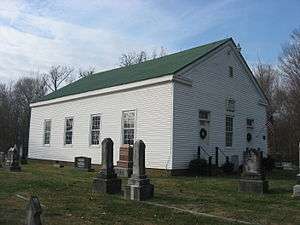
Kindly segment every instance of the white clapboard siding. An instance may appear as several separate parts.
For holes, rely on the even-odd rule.
[[[89,146],[90,124],[90,118],[92,114],[101,114],[101,142],[105,137],[110,137],[114,142],[114,163],[119,159],[119,150],[121,138],[121,118],[123,110],[136,110],[137,114],[136,139],[142,139],[146,145],[146,167],[153,168],[168,169],[172,168],[171,156],[172,96],[173,85],[169,82],[130,90],[106,94],[69,101],[42,106],[33,107],[31,117],[29,147],[29,158],[56,160],[73,161],[75,156],[86,156],[92,158],[92,163],[100,163],[101,157],[101,148]],[[66,117],[74,117],[73,142],[72,146],[64,146],[64,125]],[[43,124],[45,119],[51,119],[51,140],[50,146],[43,146]]]
[[[252,147],[259,147],[266,152],[267,140],[263,140],[263,136],[267,136],[265,124],[266,122],[266,110],[264,106],[258,104],[259,100],[266,101],[256,88],[253,82],[250,78],[246,68],[238,58],[233,45],[230,43],[223,48],[212,54],[201,62],[197,63],[184,71],[179,72],[180,76],[188,78],[192,80],[192,86],[190,86],[178,83],[174,83],[174,95],[173,150],[173,169],[178,169],[187,168],[189,161],[195,157],[200,140],[199,130],[200,131],[198,115],[199,110],[208,110],[211,114],[208,151],[214,155],[216,145],[229,156],[234,155],[239,155],[240,163],[242,159],[242,152],[247,148],[246,133],[246,118],[253,118],[255,123]],[[234,125],[233,148],[225,148],[225,98],[232,97],[236,102],[234,116]],[[234,77],[229,77],[229,71],[228,66],[233,66]],[[224,161],[223,155],[219,155],[220,160]]]

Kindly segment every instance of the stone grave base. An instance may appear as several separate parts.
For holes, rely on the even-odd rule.
[[[108,178],[110,179],[102,178],[94,178],[92,188],[94,193],[95,192],[100,192],[104,193],[113,194],[120,193],[121,191],[121,179],[115,178]]]
[[[118,177],[129,177],[127,178],[131,177],[133,171],[132,168],[126,168],[118,167],[114,167],[115,173],[116,173]]]
[[[22,165],[28,164],[28,163],[27,159],[21,159],[20,161]]]
[[[14,167],[5,167],[5,169],[13,172],[21,172],[21,167],[20,166],[16,166]]]
[[[130,185],[126,185],[124,188],[124,198],[130,200],[134,200],[141,201],[146,200],[153,197],[154,193],[154,187],[152,184],[149,184],[140,186]]]
[[[268,190],[268,181],[264,180],[246,179],[240,179],[239,182],[239,191],[242,192],[256,193],[261,194],[266,193]]]
[[[149,178],[145,177],[147,176],[143,176],[139,178],[137,177],[130,178],[128,181],[128,186],[127,184],[124,188],[124,198],[127,199],[141,201],[146,200],[153,197],[154,193],[154,187],[150,182]]]
[[[73,169],[80,171],[90,172],[94,172],[95,170],[92,168],[76,168],[76,167]]]
[[[293,188],[293,197],[298,198],[300,199],[300,185],[295,185]]]

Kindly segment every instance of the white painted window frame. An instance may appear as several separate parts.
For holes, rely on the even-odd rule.
[[[125,112],[135,111],[133,112],[135,112],[134,125],[134,138],[133,142],[135,142],[137,137],[137,109],[130,109],[128,110],[122,110],[121,115],[121,144],[124,144],[124,118],[123,116]]]
[[[46,119],[44,120],[43,133],[43,141],[42,139],[43,146],[50,146],[51,140],[51,135],[52,123],[51,119]],[[46,127],[46,122],[50,122],[50,131],[48,131],[49,133],[49,143],[47,144],[45,144]]]
[[[102,127],[102,117],[101,113],[97,113],[95,114],[91,114],[90,117],[90,123],[89,138],[89,146],[92,147],[99,147],[101,143],[101,139]],[[100,121],[99,136],[99,144],[92,144],[92,131],[93,131],[92,127],[93,123],[93,118],[96,117],[100,117]]]
[[[63,139],[63,143],[65,147],[71,147],[73,146],[74,138],[73,139],[74,135],[74,117],[72,116],[68,116],[70,117],[65,117],[64,124],[64,130]],[[66,128],[67,124],[66,124],[68,119],[72,119],[73,120],[72,127],[72,143],[70,144],[66,144]]]

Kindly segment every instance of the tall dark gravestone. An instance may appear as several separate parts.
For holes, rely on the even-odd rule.
[[[113,160],[113,141],[109,138],[105,138],[102,142],[102,167],[100,171],[94,179],[93,182],[93,187],[92,187],[94,192],[100,192],[104,193],[113,194],[121,192],[121,179],[119,179],[114,171]]]
[[[29,203],[27,206],[27,214],[26,218],[25,225],[42,225],[41,219],[42,209],[38,198],[33,196],[30,199]]]
[[[0,167],[1,169],[4,165],[5,161],[5,156],[4,152],[1,152],[0,150]]]
[[[145,164],[145,145],[143,141],[142,140],[138,140],[134,143],[133,156],[133,173],[131,177],[128,181],[128,186],[127,184],[124,188],[124,198],[127,199],[136,200],[140,201],[149,199],[149,198],[153,197],[154,193],[154,186],[150,183],[150,179],[146,177]]]
[[[264,170],[262,166],[262,158],[263,160],[262,152],[258,150],[252,149],[247,149],[244,153],[243,173],[242,174],[241,178],[239,181],[239,190],[240,192],[244,192],[257,193],[262,194],[268,191],[268,182],[265,178],[265,174]]]

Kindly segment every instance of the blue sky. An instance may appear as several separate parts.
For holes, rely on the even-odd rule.
[[[118,66],[119,57],[122,53],[142,49],[152,51],[163,46],[171,53],[228,37],[233,37],[235,41],[241,45],[243,54],[251,67],[258,61],[258,57],[264,62],[276,65],[282,44],[288,41],[289,35],[293,29],[300,28],[300,0],[254,0],[250,1],[242,0],[225,0],[221,1],[203,0],[180,1],[176,0],[147,1],[131,0],[124,1],[104,0],[45,0],[1,0],[0,9],[0,81],[7,82],[23,75],[30,75],[32,71],[44,73],[51,65],[62,64],[84,68],[95,67],[97,71],[109,69]]]

